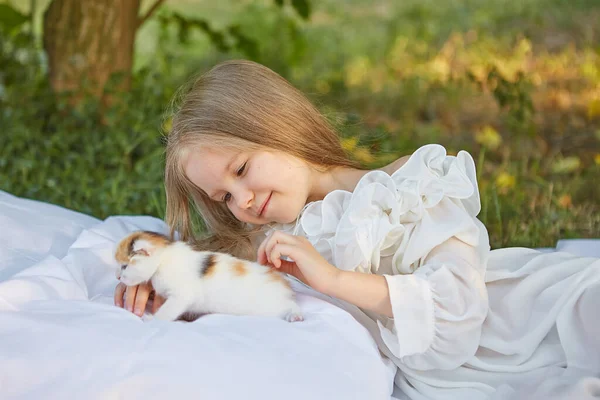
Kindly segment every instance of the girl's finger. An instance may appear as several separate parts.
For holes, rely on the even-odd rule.
[[[266,263],[272,264],[272,261],[270,257],[270,252],[274,244],[276,244],[279,236],[279,231],[275,231],[266,241],[265,239],[263,251],[266,261]]]
[[[114,297],[114,301],[115,305],[119,307],[123,307],[124,303],[123,301],[123,297],[127,287],[124,283],[120,282],[119,282],[115,289]]]
[[[296,276],[297,267],[296,266],[295,262],[285,261],[287,260],[281,260],[281,263],[279,268],[277,269],[281,272],[295,276]]]
[[[269,239],[269,236],[262,241],[257,251],[257,262],[262,265],[266,264],[267,260],[267,258],[265,252],[265,248],[267,243]]]
[[[155,294],[152,306],[152,314],[156,313],[157,310],[164,304],[165,300],[162,296]]]
[[[135,285],[137,286],[128,286],[125,293],[125,309],[132,312],[135,301],[136,296],[138,289],[139,286]]]
[[[150,293],[152,289],[149,284],[141,284],[138,288],[135,299],[134,306],[134,314],[140,317],[142,316],[145,310],[148,300]]]
[[[281,257],[286,256],[296,261],[294,257],[297,251],[297,247],[293,245],[289,244],[281,243],[277,243],[272,249],[268,254],[269,254],[272,261],[271,263],[277,268],[281,267],[282,263]]]
[[[266,246],[265,250],[269,263],[275,265],[279,261],[279,257],[274,258],[271,256],[274,248],[276,246],[279,244],[288,244],[290,245],[295,244],[295,237],[291,235],[278,231],[276,231],[272,236]],[[277,264],[280,265],[280,263]]]
[[[267,246],[270,242],[273,236],[279,232],[277,231],[272,231],[268,233],[267,234],[265,238],[260,245],[257,251],[257,261],[261,264],[267,264],[269,260],[267,254],[265,250]]]
[[[297,278],[306,284],[309,284],[295,262],[288,261],[284,260],[281,260],[281,267],[278,269],[282,272],[284,272],[293,276]]]

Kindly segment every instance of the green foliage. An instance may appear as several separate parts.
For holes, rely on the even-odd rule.
[[[219,52],[230,52],[234,50],[238,50],[248,57],[255,60],[260,59],[258,38],[252,38],[250,35],[253,29],[244,28],[238,23],[233,23],[220,29],[215,28],[206,18],[195,18],[176,11],[165,11],[163,10],[157,18],[161,26],[163,33],[167,31],[172,24],[176,27],[179,43],[186,45],[190,44],[190,33],[192,29],[197,29],[207,35],[210,41],[216,48]],[[294,18],[283,12],[285,5],[284,0],[274,0],[274,4],[281,10],[275,14],[281,17],[278,22],[285,21],[286,28],[295,36],[298,36],[298,26],[297,22]],[[291,0],[291,6],[302,19],[309,20],[311,13],[311,7],[308,0]],[[267,14],[272,14],[272,10],[268,10]]]
[[[307,19],[310,17],[311,11],[310,4],[308,0],[291,0],[292,7],[295,9],[302,18]]]
[[[310,96],[339,129],[347,152],[367,167],[379,167],[428,143],[442,143],[452,154],[464,148],[476,158],[482,203],[481,219],[489,230],[492,246],[552,246],[563,237],[600,237],[599,187],[600,163],[600,28],[595,22],[600,16],[600,7],[592,0],[579,0],[567,3],[558,0],[378,1],[328,0],[309,2],[286,0],[238,2],[231,1],[191,3],[171,0],[138,34],[136,62],[132,92],[118,95],[114,107],[100,114],[100,105],[89,99],[73,110],[49,91],[45,57],[38,44],[21,25],[0,34],[0,124],[3,128],[0,150],[0,188],[14,194],[58,204],[102,218],[117,214],[147,214],[163,217],[164,209],[162,125],[164,112],[174,91],[187,77],[228,58],[249,58],[273,68]]]
[[[17,28],[23,24],[28,21],[29,17],[27,15],[23,14],[16,10],[8,4],[0,4],[0,28],[6,32],[10,32],[14,29]]]
[[[495,66],[492,66],[489,71],[485,80],[485,84],[491,86],[491,92],[500,108],[508,111],[508,116],[507,121],[510,131],[517,134],[525,133],[531,136],[535,135],[535,127],[533,120],[535,114],[535,110],[532,98],[532,93],[533,85],[525,74],[521,71],[518,72],[514,80],[507,79],[501,71]],[[482,83],[469,71],[467,74],[468,79],[479,84],[481,88]]]
[[[2,35],[0,43],[13,50],[8,55],[12,62],[1,84],[6,85],[0,101],[0,124],[3,128],[0,150],[0,175],[1,189],[17,195],[54,203],[102,218],[115,214],[148,214],[158,216],[164,216],[164,191],[162,187],[162,161],[161,128],[163,111],[172,96],[174,85],[166,85],[166,78],[145,68],[136,74],[132,92],[125,94],[115,94],[115,106],[105,111],[101,119],[99,104],[90,97],[75,109],[71,109],[63,99],[55,97],[49,88],[42,53],[27,39],[28,35],[22,33],[12,38]]]
[[[190,30],[194,28],[198,29],[207,35],[214,46],[221,52],[229,52],[235,49],[239,50],[245,53],[249,58],[257,58],[257,43],[253,40],[249,38],[241,31],[239,25],[231,25],[220,31],[213,28],[206,20],[202,19],[186,17],[179,13],[175,12],[168,13],[166,12],[158,16],[163,31],[168,29],[169,25],[174,24],[177,28],[177,34],[180,44],[186,45],[190,44]]]

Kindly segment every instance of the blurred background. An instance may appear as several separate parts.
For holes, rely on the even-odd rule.
[[[428,143],[442,143],[452,155],[464,148],[476,159],[482,202],[481,219],[489,229],[492,248],[511,246],[554,246],[559,238],[600,237],[600,1],[589,0],[140,0],[0,0],[0,189],[18,196],[49,202],[101,218],[126,214],[164,216],[163,157],[162,136],[169,131],[169,103],[178,86],[224,59],[243,58],[266,64],[302,90],[338,128],[347,152],[367,167],[379,167]]]

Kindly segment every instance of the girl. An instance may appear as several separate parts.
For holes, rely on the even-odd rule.
[[[380,170],[362,170],[345,156],[336,133],[308,100],[278,74],[261,65],[246,61],[227,61],[195,80],[184,96],[167,139],[166,160],[167,224],[185,240],[192,239],[191,205],[200,213],[211,235],[202,241],[204,248],[230,253],[281,269],[326,295],[341,299],[351,313],[371,331],[382,352],[397,365],[397,397],[414,399],[451,398],[591,398],[600,388],[600,340],[600,324],[595,304],[600,302],[600,260],[561,253],[544,254],[531,249],[513,248],[490,251],[487,230],[476,217],[481,209],[473,159],[466,151],[450,157],[440,145],[428,145]],[[142,314],[152,288],[144,285],[126,290],[121,284],[115,291],[115,303]],[[154,311],[163,299],[155,299]]]

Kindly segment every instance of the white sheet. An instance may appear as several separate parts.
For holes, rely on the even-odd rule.
[[[292,324],[273,318],[208,315],[192,323],[153,321],[147,324],[132,314],[113,305],[114,275],[113,246],[126,233],[138,229],[166,230],[162,221],[147,216],[115,217],[102,221],[55,206],[15,197],[0,190],[0,399],[135,399],[174,398],[231,399],[389,399],[392,392],[394,367],[381,358],[373,340],[366,330],[347,313],[301,285],[295,285],[306,321]]]

